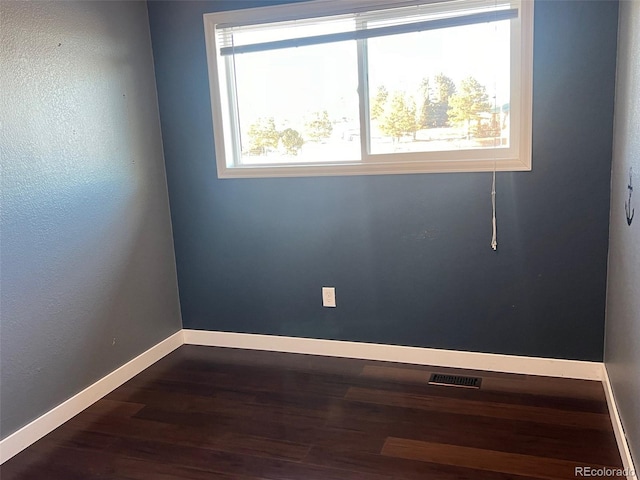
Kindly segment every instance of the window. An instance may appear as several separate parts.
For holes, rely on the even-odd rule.
[[[531,136],[533,0],[413,0],[317,0],[307,2],[225,12],[204,15],[218,174],[220,178],[478,171],[531,169]]]

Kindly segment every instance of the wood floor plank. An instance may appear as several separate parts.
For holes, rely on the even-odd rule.
[[[34,455],[34,452],[41,452],[41,449],[35,448],[27,455],[20,454],[4,464],[0,468],[0,479],[7,480],[17,479],[24,480],[81,480],[94,479],[127,480],[125,476],[118,475],[114,467],[116,456],[97,450],[77,450],[72,448],[58,447],[54,450],[50,451],[49,455]]]
[[[413,480],[498,480],[534,480],[538,477],[526,476],[516,476],[499,472],[483,471],[458,465],[450,465],[431,463],[411,459],[381,455],[374,455],[360,452],[356,453],[347,453],[335,448],[327,448],[313,447],[304,462],[309,464],[355,471],[367,475],[381,474],[393,475],[394,479]]]
[[[480,391],[469,389],[453,389],[427,385],[430,373],[450,370],[423,366],[421,370],[404,366],[366,365],[358,379],[364,383],[352,382],[352,386],[368,387],[367,381],[378,381],[376,388],[450,398],[469,398],[498,403],[510,403],[552,408],[571,411],[581,411],[607,414],[606,402],[601,382],[569,379],[553,379],[554,381],[567,382],[563,389],[555,382],[549,388],[548,377],[539,377],[510,374],[500,374],[493,372],[463,371],[455,368],[451,371],[470,376],[479,376],[485,379]],[[495,378],[498,374],[507,378]],[[585,381],[589,386],[584,386]],[[576,395],[576,390],[581,392]],[[515,382],[517,386],[510,384]]]
[[[509,420],[479,416],[455,414],[356,402],[344,404],[340,410],[333,411],[327,421],[327,425],[360,430],[372,431],[379,435],[434,442],[451,443],[469,446],[477,446],[488,445],[492,448],[526,454],[558,457],[577,461],[590,459],[597,462],[609,463],[619,459],[614,436],[606,431],[553,425],[543,423]]]
[[[145,438],[170,438],[173,443],[182,445],[195,446],[206,444],[211,436],[211,432],[207,429],[151,421],[134,418],[94,417],[83,415],[75,418],[68,422],[67,428],[61,430],[60,434],[71,436],[87,432],[102,434],[116,438],[127,437],[144,439]],[[57,430],[51,440],[59,444],[66,444],[70,443],[57,438]]]
[[[431,373],[443,373],[483,377],[483,390],[489,391],[516,393],[531,393],[535,391],[536,395],[555,396],[561,396],[567,398],[576,398],[600,401],[604,400],[604,389],[598,382],[576,379],[560,378],[493,372],[472,371],[448,368],[421,367],[402,365],[387,366],[383,365],[367,365],[363,368],[361,376],[382,379],[391,379],[396,381],[418,383],[427,383]]]
[[[226,474],[218,473],[212,474],[212,472],[195,469],[189,467],[174,465],[160,461],[146,461],[125,457],[117,457],[114,461],[113,469],[116,473],[130,480],[213,480],[264,480],[264,477],[258,477],[240,476],[236,474]]]
[[[240,476],[257,477],[274,480],[282,480],[294,478],[299,478],[325,480],[342,480],[346,478],[357,480],[390,480],[392,477],[373,473],[371,476],[365,476],[357,472],[346,469],[334,468],[323,466],[312,466],[299,463],[259,456],[239,454],[195,447],[178,446],[153,440],[124,439],[109,451],[124,457],[134,458],[147,461],[161,461],[168,462],[173,465],[206,471],[217,474],[236,474]]]
[[[348,400],[408,408],[414,408],[433,411],[483,416],[498,418],[570,426],[606,430],[607,432],[611,430],[611,421],[608,415],[601,413],[559,410],[546,407],[529,406],[518,404],[497,403],[470,399],[460,399],[410,394],[402,392],[355,387],[350,387],[345,396]]]
[[[435,412],[424,416],[412,415],[405,410],[399,414],[393,412],[386,408],[355,414],[355,410],[349,408],[342,412],[342,417],[328,421],[328,425],[340,424],[343,428],[366,429],[380,435],[392,436],[430,442],[437,442],[474,447],[483,447],[530,455],[537,455],[576,461],[585,458],[604,463],[615,462],[619,456],[616,450],[615,440],[604,432],[584,429],[571,429],[528,422],[514,422],[488,418]]]
[[[126,418],[130,417],[142,409],[146,405],[143,403],[138,403],[126,401],[118,401],[107,399],[102,399],[89,407],[82,413],[96,415],[107,415],[113,417],[121,417]]]
[[[576,479],[576,468],[582,468],[589,464],[561,460],[545,457],[537,457],[490,450],[435,443],[431,443],[392,437],[386,441],[382,451],[382,455],[398,458],[408,459],[453,466],[462,466],[479,470],[494,472],[500,472],[512,475],[526,475],[548,480]],[[604,468],[615,469],[611,466],[590,465],[595,468]]]
[[[218,450],[256,456],[273,458],[294,461],[301,461],[309,452],[310,446],[283,440],[278,440],[256,436],[228,432],[212,436],[211,440],[206,447]]]

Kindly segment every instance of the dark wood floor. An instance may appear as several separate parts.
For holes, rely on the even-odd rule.
[[[600,382],[595,382],[482,372],[482,389],[474,390],[426,385],[430,372],[452,370],[366,361],[192,346],[183,346],[0,467],[1,479],[172,479],[304,480],[479,479],[575,479],[575,467],[622,467]]]

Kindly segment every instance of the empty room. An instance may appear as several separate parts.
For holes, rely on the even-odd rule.
[[[101,479],[346,480],[554,480],[590,477],[636,480],[640,466],[640,216],[640,60],[640,0],[228,0],[32,1],[0,0],[0,479],[5,480]]]

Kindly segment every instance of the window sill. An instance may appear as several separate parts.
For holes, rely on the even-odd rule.
[[[255,166],[229,167],[218,165],[218,178],[224,179],[231,178],[257,178],[300,177],[362,175],[414,174],[429,173],[489,172],[494,170],[499,171],[531,171],[531,163],[518,160],[506,160],[502,159],[497,162],[491,160],[471,161],[436,161],[425,163],[374,163],[310,165],[306,164],[275,166]]]

